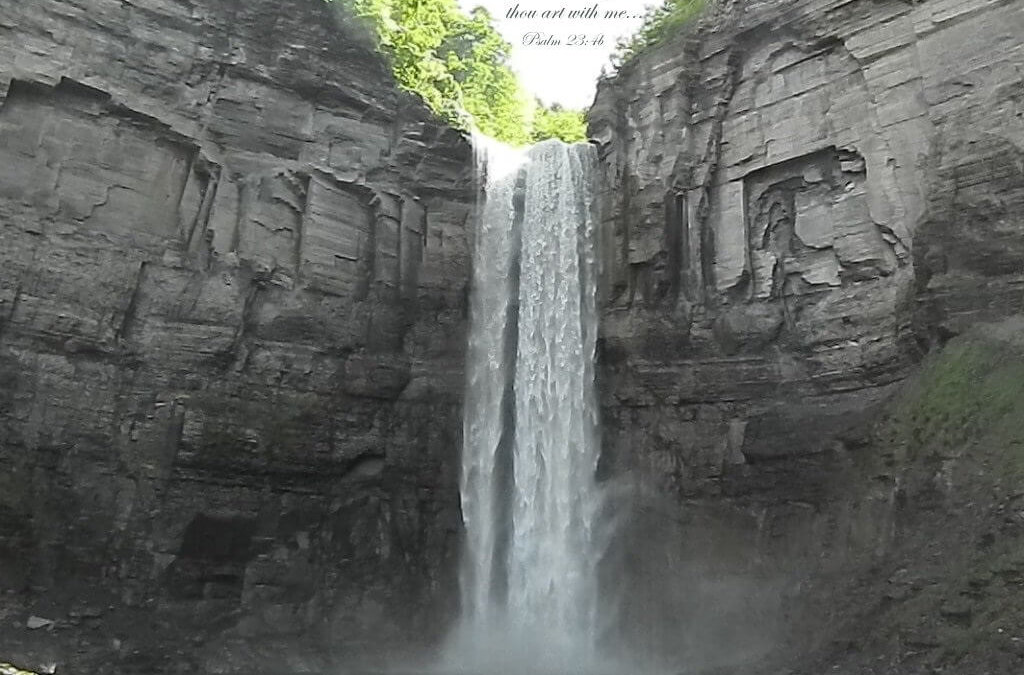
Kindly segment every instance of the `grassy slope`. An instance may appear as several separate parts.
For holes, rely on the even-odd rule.
[[[877,427],[867,462],[868,474],[896,479],[896,534],[890,555],[852,584],[845,598],[854,619],[843,632],[847,639],[836,643],[804,673],[953,673],[959,675],[1024,673],[1024,318],[982,327],[955,339],[924,362],[921,372],[907,384]]]

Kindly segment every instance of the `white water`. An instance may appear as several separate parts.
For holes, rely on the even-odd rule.
[[[594,478],[598,456],[597,421],[593,366],[596,336],[594,226],[591,204],[594,151],[590,146],[547,141],[522,152],[477,139],[478,169],[485,195],[479,211],[475,245],[461,491],[466,540],[462,578],[463,619],[447,662],[450,669],[477,672],[592,672],[598,669],[594,646],[598,633],[595,522],[601,499]]]

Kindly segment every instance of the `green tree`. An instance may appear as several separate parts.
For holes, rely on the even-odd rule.
[[[684,26],[696,19],[706,7],[708,0],[664,0],[662,5],[648,8],[640,28],[630,37],[619,41],[613,60],[616,65],[621,66],[646,49],[658,44],[678,32]]]
[[[582,112],[534,106],[509,64],[512,47],[493,26],[493,19],[486,9],[478,7],[468,15],[461,12],[455,0],[327,0],[341,3],[354,14],[368,21],[376,35],[379,46],[390,58],[396,79],[400,86],[421,96],[429,107],[454,125],[465,128],[468,117],[481,132],[512,145],[521,145],[554,137],[570,142],[585,140],[585,126]]]
[[[585,116],[584,111],[578,110],[564,109],[556,104],[549,108],[538,105],[533,120],[531,140],[537,142],[551,138],[556,138],[568,143],[582,142],[587,139]]]
[[[517,76],[508,65],[511,47],[494,28],[490,14],[483,8],[476,8],[468,17],[459,15],[438,51],[460,88],[461,105],[472,117],[479,131],[510,144],[519,145],[529,142],[528,123],[528,99]]]
[[[457,116],[458,86],[443,60],[438,56],[438,50],[459,14],[455,0],[351,0],[358,15],[368,19],[375,27],[381,48],[390,55],[395,76],[401,86],[420,95],[431,108],[447,117]]]

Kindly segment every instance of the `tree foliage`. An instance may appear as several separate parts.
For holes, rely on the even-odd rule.
[[[421,96],[428,106],[456,126],[465,127],[467,115],[481,132],[512,145],[520,145],[550,137],[578,140],[586,139],[582,113],[546,108],[532,104],[510,64],[511,46],[494,27],[491,15],[480,6],[468,15],[461,12],[455,0],[327,0],[343,3],[372,25],[382,51],[390,56],[395,77],[400,86]]]
[[[490,14],[484,8],[477,8],[467,17],[460,14],[452,24],[450,32],[441,43],[440,54],[457,83],[462,107],[470,114],[479,130],[488,135],[511,144],[520,145],[528,142],[529,109],[527,104],[528,99],[517,76],[508,65],[511,47],[494,28]]]
[[[684,26],[696,19],[708,4],[707,0],[664,0],[662,5],[648,7],[643,22],[638,30],[630,37],[619,42],[613,59],[617,65],[624,64],[641,52],[661,42],[675,34]]]
[[[568,143],[582,142],[587,139],[586,131],[585,112],[580,110],[562,109],[556,104],[549,108],[538,105],[533,118],[532,135],[531,141],[536,142],[551,138],[556,138]]]

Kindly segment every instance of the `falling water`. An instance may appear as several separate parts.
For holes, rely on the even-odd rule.
[[[482,192],[475,246],[461,492],[467,539],[462,577],[463,621],[451,660],[468,671],[573,672],[591,670],[597,627],[596,543],[594,525],[599,499],[594,477],[598,454],[593,362],[596,336],[594,226],[590,182],[595,159],[592,147],[547,141],[521,153],[486,141],[476,143]]]

